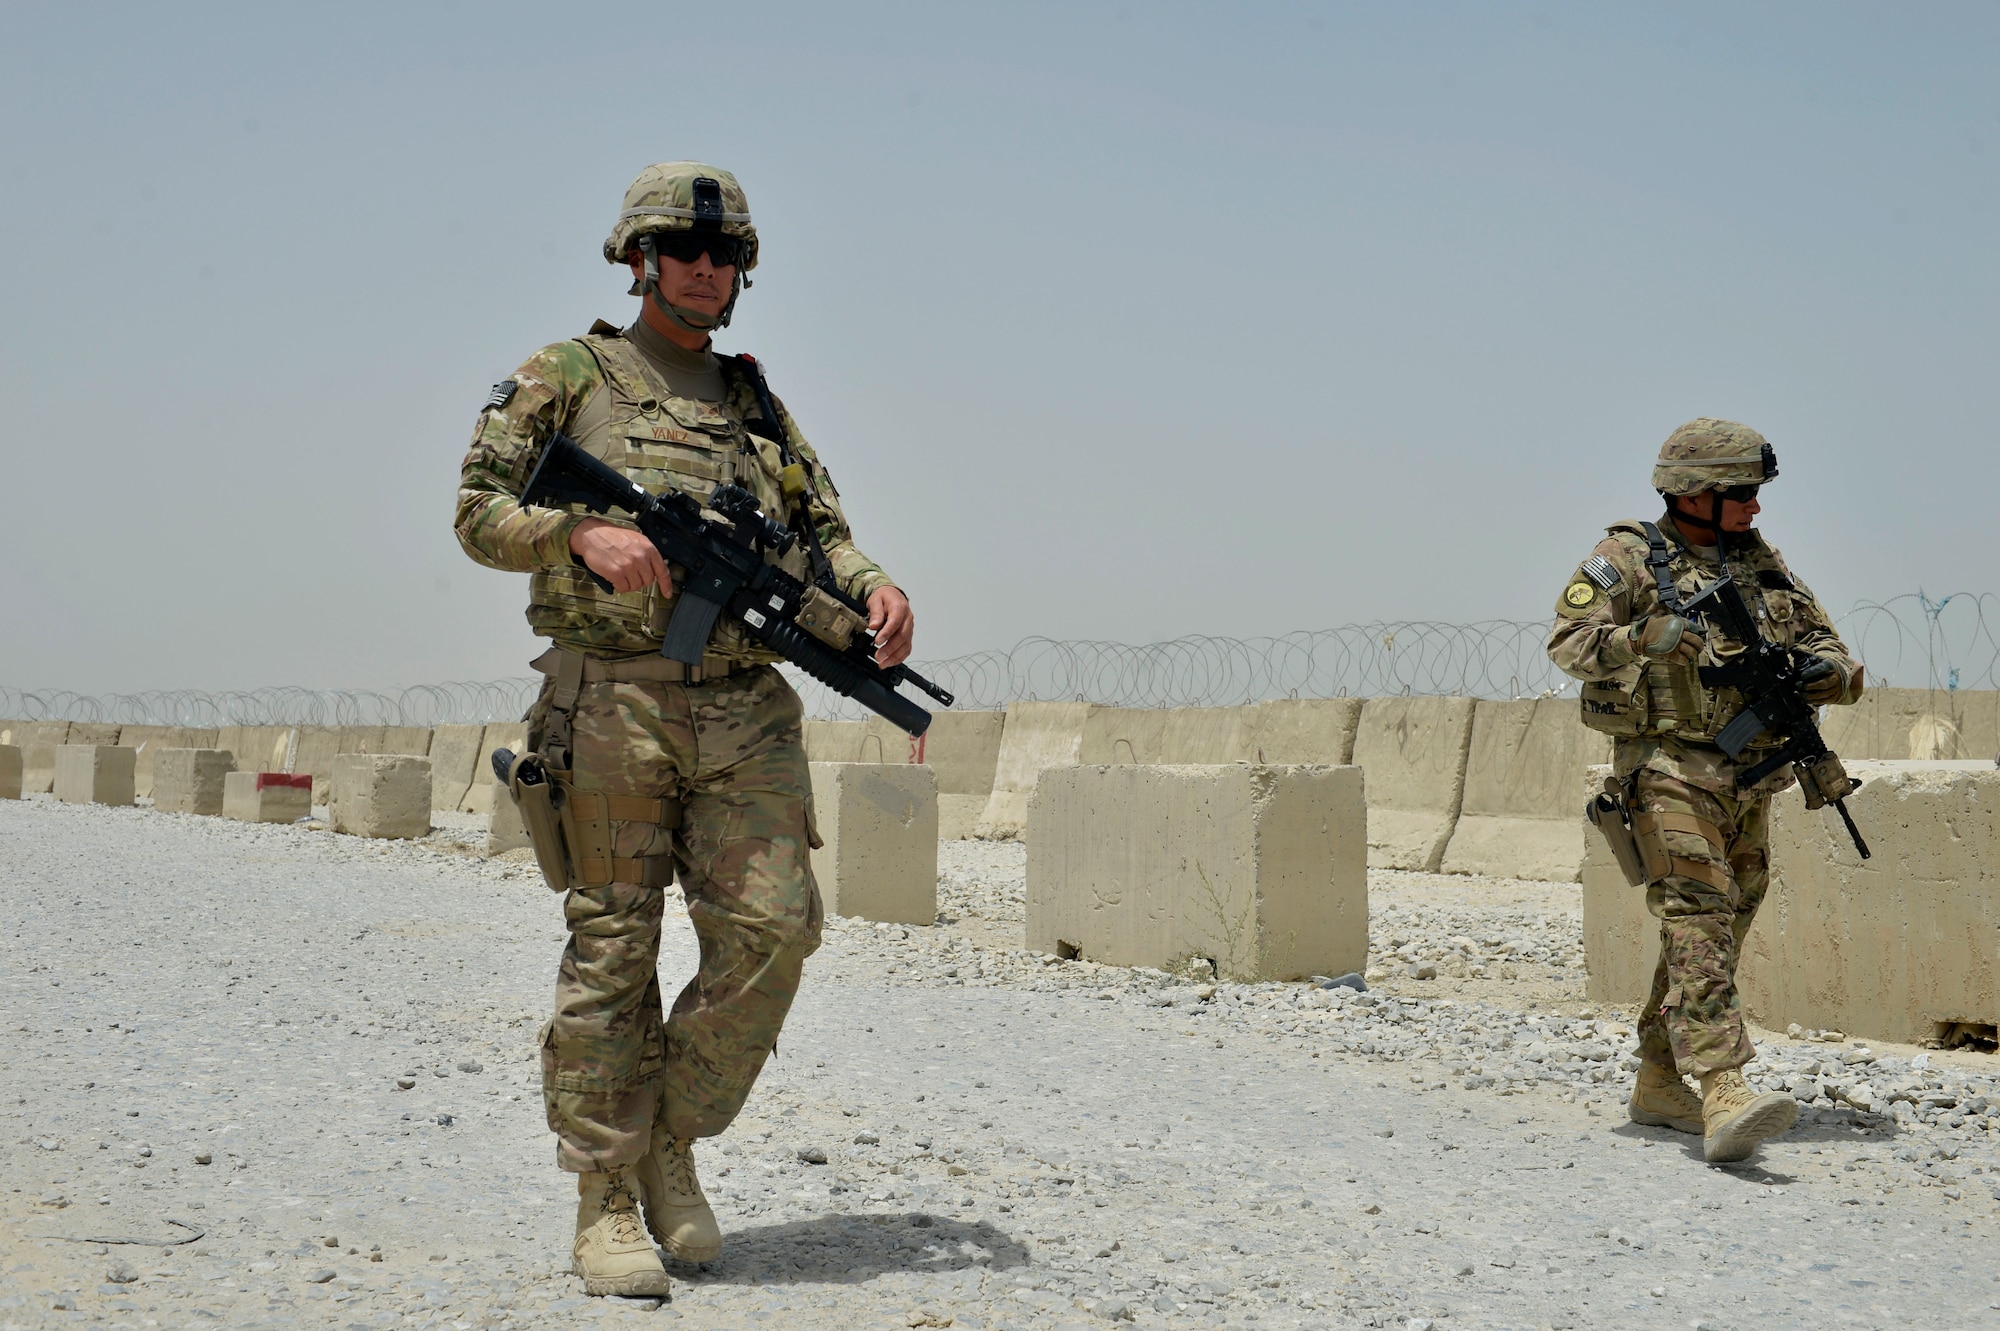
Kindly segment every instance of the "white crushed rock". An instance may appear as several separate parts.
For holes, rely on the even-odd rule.
[[[738,1125],[699,1155],[730,1246],[710,1269],[678,1268],[673,1302],[585,1300],[566,1270],[572,1194],[541,1121],[534,1044],[563,936],[559,907],[527,863],[472,859],[473,823],[419,843],[369,843],[310,829],[62,805],[46,798],[0,803],[0,1174],[0,1327],[85,1324],[442,1328],[585,1325],[1069,1327],[1529,1327],[1981,1324],[2000,1297],[1988,1262],[2000,1213],[1993,1058],[1771,1037],[1752,1073],[1801,1099],[1801,1125],[1742,1168],[1704,1167],[1695,1139],[1626,1123],[1631,1012],[1583,1003],[1575,886],[1377,875],[1370,992],[1292,984],[1213,984],[1033,956],[1019,948],[1024,858],[1018,844],[948,843],[940,848],[941,924],[925,929],[832,920],[781,1045]],[[174,1218],[208,1231],[178,1249],[64,1243],[53,1236],[175,1236]],[[692,930],[670,913],[663,970],[670,991],[692,967]]]

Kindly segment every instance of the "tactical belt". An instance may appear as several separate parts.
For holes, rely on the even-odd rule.
[[[612,660],[591,657],[557,646],[550,649],[530,663],[531,667],[563,684],[564,667],[573,661],[580,664],[576,678],[578,683],[658,682],[696,684],[724,679],[754,667],[711,655],[704,658],[703,665],[695,667],[654,655]]]

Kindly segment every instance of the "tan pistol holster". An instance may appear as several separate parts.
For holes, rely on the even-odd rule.
[[[674,882],[672,854],[631,857],[616,856],[614,822],[650,823],[671,831],[681,825],[682,805],[678,799],[616,795],[575,788],[572,750],[575,709],[584,683],[611,678],[604,664],[567,649],[553,648],[532,664],[552,679],[546,724],[540,735],[530,737],[535,751],[514,761],[507,781],[547,884],[554,892],[624,883],[658,888]]]
[[[1587,802],[1584,810],[1586,818],[1603,836],[1628,884],[1642,887],[1647,881],[1643,859],[1630,824],[1625,784],[1616,777],[1607,777],[1604,786],[1604,791]]]

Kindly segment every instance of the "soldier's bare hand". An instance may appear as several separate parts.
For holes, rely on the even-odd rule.
[[[639,532],[596,518],[586,518],[570,533],[569,548],[590,570],[611,583],[614,590],[621,593],[638,592],[657,584],[666,596],[673,592],[671,576],[656,547]]]
[[[868,627],[875,637],[877,662],[885,667],[897,665],[908,659],[913,645],[914,617],[908,600],[900,590],[892,586],[883,586],[868,595],[869,618]]]

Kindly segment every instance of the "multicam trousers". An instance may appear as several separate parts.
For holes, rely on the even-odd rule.
[[[689,1138],[721,1134],[740,1111],[795,998],[804,961],[821,942],[822,908],[808,859],[809,773],[801,739],[802,703],[775,669],[762,667],[702,685],[613,681],[584,685],[574,713],[573,778],[578,789],[650,798],[674,795],[685,802],[678,832],[645,823],[614,823],[616,857],[671,854],[700,947],[700,965],[664,1019],[657,966],[666,889],[621,883],[571,890],[564,902],[570,937],[558,970],[555,1016],[545,1029],[541,1054],[547,1122],[558,1137],[558,1164],[574,1173],[630,1165],[646,1154],[656,1124],[669,1136]],[[531,735],[546,723],[549,689],[528,718]]]
[[[1755,1054],[1745,1029],[1735,976],[1744,940],[1768,888],[1768,796],[1738,798],[1732,792],[1706,790],[1646,768],[1637,773],[1633,812],[1691,817],[1719,833],[1719,846],[1698,832],[1670,827],[1662,833],[1669,854],[1692,863],[1693,874],[1673,874],[1647,887],[1647,907],[1661,922],[1661,948],[1652,991],[1639,1020],[1639,1054],[1644,1060],[1694,1076],[1745,1065]]]

